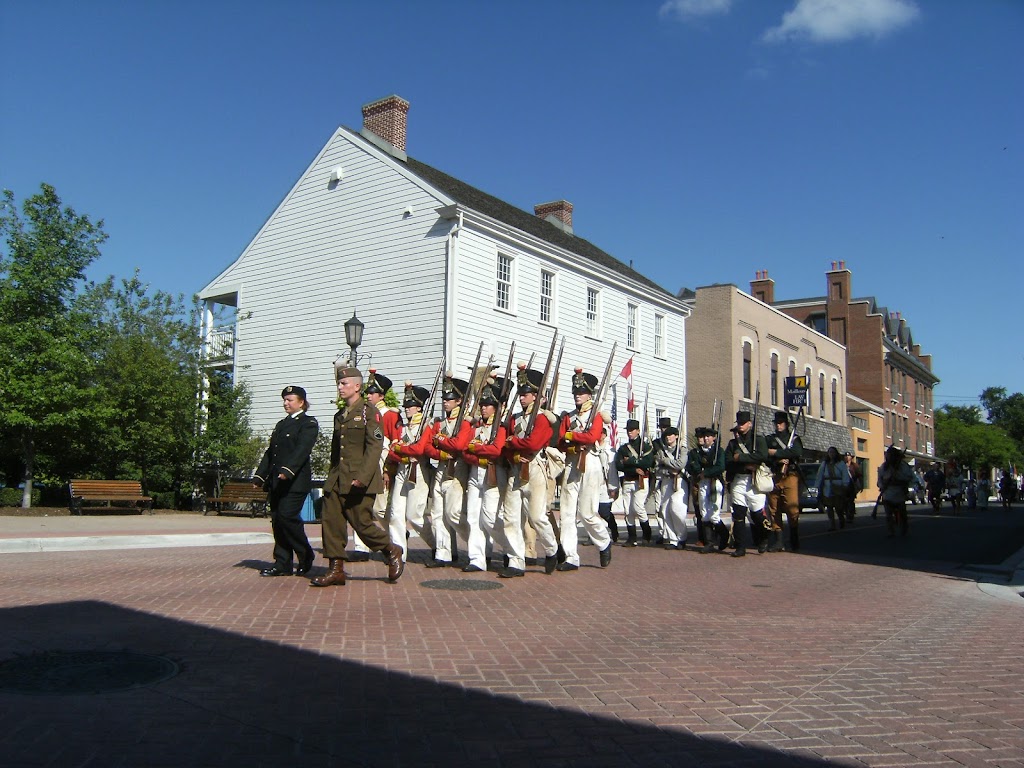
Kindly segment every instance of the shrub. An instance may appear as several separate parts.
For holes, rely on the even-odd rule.
[[[20,507],[22,502],[23,490],[18,488],[2,488],[0,491],[0,507]],[[31,495],[31,502],[33,506],[38,506],[40,499],[40,491],[34,488]]]

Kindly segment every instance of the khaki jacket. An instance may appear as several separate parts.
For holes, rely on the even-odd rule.
[[[380,459],[384,441],[379,412],[361,397],[354,405],[346,406],[335,414],[329,471],[324,486],[325,493],[334,490],[340,494],[350,493],[353,480],[359,480],[365,487],[365,494],[381,494],[384,490],[380,464]]]

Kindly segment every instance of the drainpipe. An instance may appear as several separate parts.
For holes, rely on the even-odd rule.
[[[458,233],[463,230],[463,214],[460,210],[458,214],[457,224],[449,231],[446,241],[446,288],[444,332],[442,342],[442,351],[447,369],[454,370],[452,357],[456,348],[455,339],[455,299],[457,291],[456,249]]]

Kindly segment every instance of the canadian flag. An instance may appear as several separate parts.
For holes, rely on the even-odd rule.
[[[633,358],[631,356],[618,376],[625,379],[627,383],[627,411],[629,415],[633,415],[635,408],[635,403],[633,387],[632,366]]]

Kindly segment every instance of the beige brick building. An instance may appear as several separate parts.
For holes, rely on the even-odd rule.
[[[731,284],[698,287],[695,292],[683,294],[694,307],[688,324],[686,355],[688,420],[690,429],[709,424],[715,399],[724,401],[722,427],[726,434],[737,410],[753,410],[759,383],[760,405],[757,411],[757,431],[763,434],[771,431],[773,411],[785,409],[784,381],[789,376],[806,377],[809,382],[808,403],[799,431],[808,458],[820,456],[832,445],[842,452],[854,449],[846,415],[846,350],[844,346]]]

